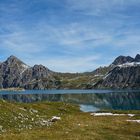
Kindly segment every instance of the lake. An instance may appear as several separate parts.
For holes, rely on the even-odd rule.
[[[123,110],[140,110],[140,90],[26,90],[24,91],[0,91],[0,98],[12,102],[16,101],[17,102],[22,102],[26,103],[42,101],[56,101],[54,102],[62,101],[64,102],[77,104],[79,105],[81,110],[85,112],[91,112],[100,110],[104,109]]]

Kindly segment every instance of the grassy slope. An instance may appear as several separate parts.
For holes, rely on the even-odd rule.
[[[83,113],[79,111],[79,107],[72,105],[64,103],[55,103],[49,102],[33,103],[27,104],[11,103],[3,101],[0,101],[0,125],[3,126],[0,130],[0,140],[136,140],[140,139],[140,124],[132,122],[127,122],[126,119],[140,119],[140,115],[131,118],[127,116],[121,116],[95,117],[91,116],[90,113]],[[54,116],[60,116],[62,120],[48,124],[43,123],[43,120],[46,121]],[[135,111],[136,114],[140,114],[140,111]]]
[[[103,77],[101,76],[95,76],[94,74],[90,73],[75,74],[65,73],[60,73],[62,74],[55,75],[55,78],[59,80],[61,82],[60,87],[60,89],[85,89],[90,88],[92,84],[96,83],[98,81]]]
[[[95,70],[91,72],[79,73],[54,73],[54,77],[59,81],[60,81],[61,85],[60,83],[59,88],[64,89],[88,89],[93,87],[93,85],[103,78],[105,75],[106,74],[113,68],[111,67],[107,66],[109,67],[100,67]]]

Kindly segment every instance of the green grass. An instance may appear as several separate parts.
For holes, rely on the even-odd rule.
[[[138,114],[134,117],[122,116],[109,116],[95,117],[90,115],[90,113],[84,113],[80,111],[78,106],[70,104],[57,102],[46,102],[30,103],[26,104],[22,103],[11,103],[3,101],[0,101],[0,126],[2,126],[2,129],[0,129],[0,140],[140,140],[140,124],[133,122],[128,122],[125,120],[132,119],[140,119],[140,111],[115,111],[115,113],[133,113]],[[50,120],[54,116],[58,116],[62,119],[49,124],[42,124],[42,120],[46,121]]]
[[[61,82],[60,88],[63,89],[67,88],[68,89],[86,89],[90,87],[90,85],[91,87],[93,83],[95,83],[101,79],[102,77],[97,76],[96,78],[94,75],[88,75],[84,74],[86,75],[82,74],[84,75],[80,74],[82,75],[76,75],[74,78],[73,76],[69,77],[69,75],[67,76],[68,75],[63,76],[63,74],[59,79]]]

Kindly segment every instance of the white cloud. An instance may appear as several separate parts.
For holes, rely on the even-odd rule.
[[[60,72],[84,72],[88,70],[91,71],[95,69],[99,66],[96,62],[96,61],[100,59],[100,56],[98,55],[94,55],[96,56],[84,56],[71,58],[65,57],[61,57],[49,58],[45,59],[47,58],[43,58],[34,60],[31,60],[29,64],[32,65],[36,63],[37,64],[42,64],[42,63],[48,67],[49,69]]]
[[[108,53],[109,53],[108,57],[112,57],[112,50],[118,52],[115,54],[118,54],[120,50],[124,50],[124,53],[139,53],[140,49],[139,50],[140,38],[139,22],[138,18],[129,20],[129,14],[125,11],[133,6],[140,4],[137,0],[130,0],[126,1],[122,0],[67,0],[66,4],[61,6],[64,7],[60,10],[67,14],[56,13],[57,10],[51,9],[52,3],[49,5],[52,13],[52,15],[47,15],[43,16],[41,15],[37,17],[38,21],[34,22],[35,17],[37,12],[38,15],[40,11],[38,10],[33,13],[29,10],[26,14],[26,7],[24,7],[29,1],[24,2],[15,2],[15,4],[10,4],[8,8],[4,6],[0,6],[0,11],[4,14],[0,20],[0,24],[1,28],[0,32],[0,50],[4,50],[9,53],[19,56],[24,59],[30,61],[29,63],[32,64],[40,63],[47,66],[53,70],[62,71],[85,71],[91,68],[91,70],[98,66],[96,63],[96,61],[101,58],[97,55],[103,56]],[[30,9],[30,4],[33,8],[34,6],[33,0],[28,4],[28,9]],[[30,19],[31,15],[34,16],[33,19]],[[36,3],[40,4],[40,0]],[[64,18],[60,17],[64,14]],[[51,19],[51,23],[47,20]],[[105,60],[101,60],[103,64]],[[19,19],[23,19],[20,22]],[[42,0],[41,3],[43,2],[46,3]],[[46,18],[51,16],[51,18]],[[135,26],[136,23],[138,27]],[[134,47],[132,50],[132,46]],[[110,50],[108,49],[110,46]]]
[[[110,15],[114,15],[118,13],[116,12],[122,11],[131,6],[140,4],[140,1],[136,0],[126,0],[128,1],[122,0],[77,0],[79,1],[73,0],[67,0],[68,6],[72,9],[70,10],[74,10],[78,12],[78,11],[84,14],[89,15],[93,15],[98,16],[105,15],[106,13]]]
[[[100,32],[99,32],[95,29],[91,27],[86,28],[88,27],[87,26],[76,23],[78,24],[72,24],[66,25],[62,27],[56,27],[45,24],[40,24],[38,25],[36,30],[34,30],[28,31],[24,29],[20,29],[19,27],[16,27],[11,30],[9,34],[4,35],[0,35],[0,39],[4,47],[5,47],[19,53],[21,52],[30,53],[35,53],[51,49],[52,46],[55,45],[59,45],[59,47],[63,46],[66,50],[87,49],[88,46],[97,47],[95,46],[99,43],[102,43],[103,41],[108,39],[109,36],[107,34]],[[63,49],[61,48],[57,48],[57,46],[55,46],[57,50],[58,49]]]
[[[103,31],[99,31],[96,27],[91,26],[80,23],[74,23],[57,27],[51,26],[49,26],[43,23],[38,27],[39,29],[40,34],[44,34],[45,37],[46,35],[46,39],[50,44],[55,42],[57,44],[61,46],[63,46],[67,48],[76,49],[80,49],[85,48],[85,49],[89,46],[96,47],[97,44],[103,44],[101,43],[109,39],[109,34]],[[43,29],[40,27],[44,27]]]

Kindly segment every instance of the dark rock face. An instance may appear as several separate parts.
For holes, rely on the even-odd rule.
[[[14,56],[10,56],[6,61],[0,64],[0,88],[18,87],[20,87],[30,89],[41,89],[52,88],[52,87],[56,88],[56,81],[54,77],[52,75],[53,72],[49,70],[49,69],[42,65],[35,65],[34,67],[30,67]]]
[[[135,59],[134,59],[130,57],[119,57],[112,63],[115,65],[113,69],[110,71],[108,73],[103,79],[97,82],[94,86],[94,88],[140,88],[140,64],[136,63],[139,62],[140,62],[140,55],[138,55],[140,54],[136,55]],[[134,62],[132,63],[124,64],[127,62]],[[122,64],[124,65],[121,65]]]
[[[101,67],[95,70],[95,71],[84,73],[79,74],[61,73],[57,73],[50,70],[46,67],[42,65],[35,65],[32,67],[30,67],[20,60],[14,56],[10,56],[5,62],[0,63],[0,88],[21,87],[21,88],[30,89],[66,89],[64,88],[70,89],[101,88],[140,88],[140,56],[138,53],[135,58],[133,58],[129,56],[120,56],[114,60],[114,61],[110,66],[106,67]]]
[[[135,59],[129,56],[120,56],[116,58],[112,64],[116,65],[120,65],[128,62],[133,62],[134,60]]]
[[[95,85],[95,87],[102,88],[129,88],[139,88],[140,86],[140,66],[135,66],[137,67],[125,67],[119,68],[121,67],[115,67],[112,71],[111,70],[108,74],[105,79],[102,80]]]
[[[135,58],[135,62],[140,62],[140,54],[137,54]]]
[[[20,85],[21,75],[22,77],[22,72],[26,70],[28,66],[21,61],[17,58],[14,56],[10,56],[6,61],[0,64],[0,84],[1,88],[16,87],[17,87]]]
[[[22,77],[22,79],[21,79],[24,84],[28,83],[34,80],[39,80],[43,78],[47,78],[51,77],[51,71],[47,68],[41,65],[36,65],[34,66],[30,68],[29,68],[23,72]]]
[[[52,71],[51,71],[47,68],[42,65],[36,65],[33,67],[28,69],[23,73],[21,81],[22,81],[22,85],[23,84],[25,89],[46,89],[59,88],[59,85],[60,83],[54,78],[53,73]],[[58,85],[57,82],[59,83]]]

